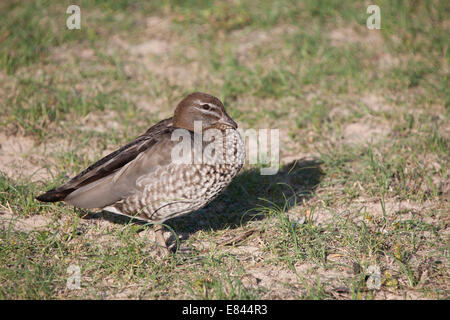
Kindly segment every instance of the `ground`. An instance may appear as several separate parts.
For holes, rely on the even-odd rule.
[[[381,30],[369,30],[366,25],[368,1],[126,1],[79,1],[82,17],[80,30],[66,29],[66,1],[4,1],[0,6],[0,299],[122,299],[446,299],[449,294],[449,166],[450,108],[448,35],[450,31],[449,1],[378,1],[381,11]],[[93,162],[141,134],[154,123],[171,115],[177,103],[189,92],[204,91],[222,98],[231,117],[244,129],[280,129],[280,171],[274,176],[260,176],[260,165],[247,164],[225,192],[210,205],[190,215],[168,221],[165,236],[176,253],[163,259],[156,254],[153,228],[100,212],[79,210],[63,204],[46,204],[34,200],[34,196],[66,181]],[[72,289],[67,285],[72,275],[70,266],[80,267],[80,289]],[[379,282],[374,288],[372,270],[379,270]]]

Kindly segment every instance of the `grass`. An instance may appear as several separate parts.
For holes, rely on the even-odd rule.
[[[114,299],[448,299],[449,287],[448,251],[449,148],[448,32],[449,1],[378,1],[382,15],[381,30],[366,29],[366,4],[347,1],[159,1],[81,1],[81,30],[66,30],[66,1],[5,1],[0,3],[0,295],[0,299]],[[62,204],[42,204],[33,199],[38,193],[63,183],[93,162],[144,132],[152,124],[171,115],[177,102],[191,91],[205,91],[222,98],[230,115],[245,129],[280,128],[280,171],[274,176],[260,176],[260,165],[246,165],[227,190],[208,206],[190,215],[167,221],[166,237],[171,245],[180,245],[178,253],[164,259],[156,257],[151,228],[104,214],[79,210]],[[80,266],[81,290],[68,290],[69,266]],[[380,289],[369,289],[369,271],[379,267]]]

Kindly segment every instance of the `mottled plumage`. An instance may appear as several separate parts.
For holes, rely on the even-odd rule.
[[[179,103],[173,117],[159,122],[133,141],[95,163],[65,184],[38,196],[37,200],[49,202],[62,201],[81,208],[101,208],[121,214],[140,218],[148,221],[160,223],[168,219],[194,211],[204,206],[215,198],[231,181],[241,168],[245,158],[245,149],[242,139],[236,130],[237,126],[226,113],[222,103],[215,97],[197,92],[188,96]],[[176,146],[180,144],[180,140],[173,139],[175,131],[183,128],[191,145],[190,154],[192,161],[188,163],[179,163],[173,160],[172,152]],[[208,140],[200,135],[212,133],[215,138]],[[195,121],[201,121],[200,132],[195,130]],[[213,152],[204,152],[215,143]]]

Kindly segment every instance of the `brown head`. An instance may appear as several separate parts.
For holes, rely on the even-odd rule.
[[[202,130],[213,128],[224,130],[228,128],[232,128],[236,129],[237,125],[226,112],[222,102],[217,98],[211,95],[199,92],[190,94],[179,103],[175,111],[173,119],[173,127],[183,128],[194,132],[194,121],[201,121],[202,125]]]

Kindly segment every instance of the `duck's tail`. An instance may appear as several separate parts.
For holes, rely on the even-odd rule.
[[[68,195],[76,189],[72,188],[64,188],[64,186],[57,188],[48,191],[36,197],[37,200],[44,202],[52,202],[63,201],[67,196]]]

